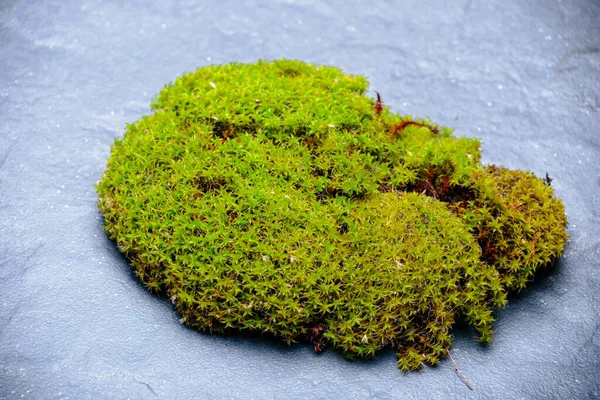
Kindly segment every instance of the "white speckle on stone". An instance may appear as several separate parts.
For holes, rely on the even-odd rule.
[[[419,61],[418,64],[419,68],[424,69],[431,69],[431,63],[427,62],[429,61],[422,60],[424,61]]]
[[[504,89],[503,88],[503,85],[501,84],[500,84],[496,87],[500,90]]]
[[[347,25],[346,27],[346,31],[347,30],[351,32],[355,32],[356,31],[356,27],[355,27],[351,25]]]

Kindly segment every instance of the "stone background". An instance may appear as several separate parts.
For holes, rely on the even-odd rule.
[[[600,398],[600,2],[589,0],[467,0],[341,1],[296,0],[278,1],[141,1],[52,0],[30,1],[1,0],[0,5],[0,399],[219,399],[223,398],[464,399]],[[331,350],[317,356],[308,345],[287,346],[258,338],[210,336],[183,328],[168,301],[151,296],[134,278],[126,261],[105,236],[93,186],[101,176],[114,138],[122,135],[125,124],[149,112],[149,102],[162,86],[184,72],[212,63],[243,62],[283,57],[339,66],[347,72],[365,74],[389,107],[455,127],[457,135],[482,138],[484,162],[550,174],[558,196],[563,198],[569,215],[571,239],[564,258],[525,291],[511,297],[509,306],[497,313],[495,343],[481,347],[472,331],[456,329],[454,356],[475,389],[471,392],[456,375],[450,360],[416,373],[402,374],[391,350],[373,360],[348,362]]]

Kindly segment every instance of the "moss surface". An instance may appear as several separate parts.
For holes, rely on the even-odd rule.
[[[168,294],[186,325],[207,331],[247,330],[269,333],[290,342],[308,340],[320,351],[329,345],[342,350],[348,356],[370,357],[385,346],[395,346],[403,371],[435,364],[450,351],[452,324],[460,317],[476,327],[482,341],[491,341],[493,310],[506,304],[507,291],[523,288],[537,270],[561,255],[567,238],[565,210],[548,183],[528,172],[481,165],[478,140],[453,137],[450,129],[393,113],[380,102],[365,96],[368,84],[364,77],[345,75],[338,69],[282,59],[278,61],[204,67],[167,85],[152,103],[153,113],[128,126],[123,138],[115,141],[107,169],[97,187],[107,232],[131,262],[139,278],[152,292]]]

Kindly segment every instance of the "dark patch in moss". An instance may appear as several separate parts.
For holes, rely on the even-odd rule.
[[[224,141],[233,137],[234,137],[233,129],[232,125],[226,122],[220,121],[216,121],[212,124],[213,130],[213,134],[217,137],[221,139]]]
[[[312,326],[309,330],[308,338],[309,336],[309,341],[314,347],[315,352],[321,352],[325,349],[326,345],[326,341],[324,336],[325,328],[326,330],[325,324],[319,323]]]
[[[227,181],[223,178],[215,177],[197,176],[193,181],[192,185],[199,190],[202,194],[210,192],[215,192],[227,185]],[[198,196],[197,199],[204,197],[202,196]]]
[[[468,202],[472,200],[476,197],[474,190],[470,187],[455,184],[451,182],[452,176],[442,168],[430,167],[423,170],[423,176],[405,188],[406,191],[420,193],[450,204],[456,207],[464,209],[468,207]]]

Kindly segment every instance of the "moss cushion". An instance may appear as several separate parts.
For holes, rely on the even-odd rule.
[[[289,342],[310,341],[318,352],[331,345],[349,356],[370,357],[386,346],[396,347],[400,369],[411,370],[434,364],[447,355],[452,342],[451,327],[459,317],[476,327],[482,341],[492,341],[493,310],[506,304],[506,292],[523,288],[538,270],[561,255],[567,239],[564,206],[554,197],[549,178],[543,181],[529,172],[481,165],[478,140],[453,137],[451,129],[391,112],[380,100],[366,97],[366,78],[343,74],[339,69],[287,60],[204,67],[182,76],[163,89],[152,104],[153,113],[127,126],[124,137],[115,141],[106,171],[97,186],[106,230],[131,263],[141,281],[153,292],[168,295],[186,325],[200,330],[219,332],[245,330],[268,333]]]

